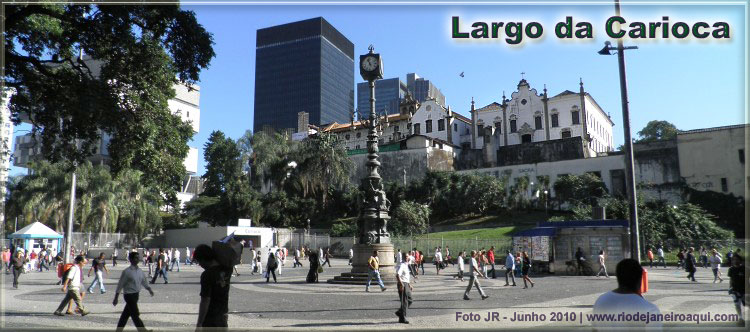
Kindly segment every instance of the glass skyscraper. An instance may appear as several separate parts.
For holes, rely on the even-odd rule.
[[[278,131],[297,127],[297,113],[308,112],[310,124],[348,123],[354,106],[354,44],[322,17],[310,19],[257,30],[254,112],[254,122],[253,129],[256,133],[268,126]]]
[[[407,85],[398,78],[391,78],[389,79],[383,79],[375,81],[375,106],[376,112],[386,112],[389,114],[398,114],[400,101],[404,98],[407,92]],[[363,119],[368,118],[370,109],[369,101],[370,95],[369,87],[367,82],[362,82],[357,84],[357,107]]]

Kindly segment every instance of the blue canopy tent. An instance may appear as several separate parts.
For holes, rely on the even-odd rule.
[[[59,252],[61,248],[63,236],[40,222],[35,222],[24,227],[16,232],[9,235],[8,237],[13,244],[17,247],[22,247],[27,251],[40,251],[42,247],[46,247],[55,249]]]

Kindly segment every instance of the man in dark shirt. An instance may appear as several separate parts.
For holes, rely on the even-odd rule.
[[[158,276],[161,275],[164,279],[164,283],[168,285],[167,271],[167,267],[166,256],[163,248],[160,248],[158,257],[156,263],[155,271],[152,279],[150,283],[153,284],[155,283]]]
[[[200,245],[194,249],[194,259],[205,270],[201,275],[201,289],[200,294],[201,298],[197,323],[196,327],[224,328],[219,330],[225,330],[228,326],[228,307],[230,280],[232,272],[232,268],[223,266],[218,263],[216,259],[215,253],[212,248],[206,245]]]
[[[18,250],[12,258],[11,261],[11,266],[13,274],[13,288],[18,288],[18,279],[20,275],[23,271],[23,267],[26,262],[26,258],[21,250]]]
[[[94,259],[91,267],[88,272],[88,276],[90,277],[92,269],[96,275],[94,279],[88,288],[88,293],[93,293],[93,289],[97,284],[97,282],[100,286],[101,295],[106,292],[104,284],[103,276],[103,272],[109,273],[109,272],[105,265],[105,255],[102,251],[98,257]]]
[[[737,313],[740,318],[738,322],[739,326],[744,326],[743,307],[746,306],[745,295],[745,271],[744,258],[739,253],[735,253],[730,262],[731,266],[728,271],[728,275],[730,279],[730,286],[729,293],[733,299]]]
[[[585,259],[585,255],[581,248],[579,246],[575,255],[577,265],[578,273],[579,275],[583,275],[583,266]]]

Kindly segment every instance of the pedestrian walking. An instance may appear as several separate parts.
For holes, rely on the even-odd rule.
[[[350,248],[349,253],[349,265],[352,265],[353,257],[353,248]]]
[[[42,272],[43,268],[49,271],[48,263],[49,259],[49,254],[48,249],[44,248],[40,251],[39,256],[39,261],[38,272]]]
[[[654,255],[652,250],[650,246],[647,251],[647,257],[649,261],[649,267],[652,268],[653,268],[654,259]]]
[[[722,260],[721,256],[716,249],[712,249],[712,255],[710,258],[710,263],[714,276],[713,284],[714,283],[715,283],[717,279],[721,282],[723,282],[723,280],[721,276],[720,266],[722,262]]]
[[[379,270],[379,263],[378,252],[376,249],[368,260],[368,278],[366,286],[366,292],[369,292],[369,289],[372,279],[375,278],[383,292],[387,290],[382,281]]]
[[[174,254],[171,265],[170,270],[174,270],[175,264],[177,267],[177,272],[180,272],[180,257],[181,255],[179,249],[175,249]]]
[[[606,259],[605,255],[604,250],[600,250],[598,258],[598,262],[600,266],[600,268],[595,277],[599,277],[602,272],[604,272],[605,277],[609,278],[606,268]]]
[[[458,268],[457,275],[453,277],[455,278],[453,279],[458,279],[463,282],[464,281],[463,277],[465,268],[464,253],[462,250],[457,257]]]
[[[509,282],[508,278],[509,274],[513,284],[513,286],[516,286],[515,278],[514,274],[515,264],[515,259],[512,254],[510,250],[508,250],[507,253],[505,265],[506,270],[505,273],[506,282],[505,286],[509,286]],[[472,256],[474,256],[473,253]]]
[[[255,259],[255,265],[257,270],[256,272],[262,276],[263,274],[262,259],[262,255],[260,251],[261,250],[258,250],[256,255],[254,255]]]
[[[402,262],[402,254],[401,249],[398,249],[396,254],[394,256],[394,261],[396,266]]]
[[[466,289],[463,298],[465,300],[470,300],[469,293],[475,285],[482,299],[483,300],[490,297],[484,293],[479,282],[476,278],[477,274],[481,277],[485,277],[479,269],[478,263],[476,258],[478,252],[471,250],[470,269],[470,278]]]
[[[113,306],[117,306],[120,292],[122,293],[125,305],[117,325],[117,332],[122,332],[129,319],[131,319],[138,330],[142,332],[146,330],[140,317],[140,313],[138,308],[139,294],[142,288],[146,288],[153,298],[154,292],[150,287],[143,271],[137,266],[140,259],[138,252],[129,252],[127,258],[131,265],[123,270],[120,277],[113,302]]]
[[[685,261],[685,250],[681,248],[677,255],[678,261],[678,269],[682,269],[686,268]]]
[[[226,331],[228,327],[228,314],[229,294],[231,279],[232,269],[221,265],[217,262],[215,252],[208,245],[202,244],[195,248],[194,253],[194,259],[204,270],[200,278],[201,285],[199,311],[196,327],[210,327],[212,331]]]
[[[529,273],[531,266],[531,261],[526,251],[523,251],[522,254],[523,265],[522,270],[522,276],[524,283],[524,289],[528,288],[526,282],[528,281],[531,285],[533,288],[535,283],[529,278]]]
[[[623,259],[616,265],[616,275],[618,286],[615,290],[602,294],[595,302],[593,308],[593,313],[597,315],[606,316],[613,315],[613,317],[619,314],[638,317],[644,315],[651,317],[661,316],[659,309],[653,304],[644,299],[640,292],[643,270],[639,262],[634,259]],[[601,331],[616,328],[622,328],[626,327],[630,330],[639,330],[652,329],[661,330],[661,321],[654,320],[649,322],[644,319],[632,320],[607,319],[592,321],[593,328]]]
[[[418,256],[419,256],[418,260],[418,264],[421,269],[421,274],[423,275],[425,274],[424,267],[425,257],[422,251],[418,251]]]
[[[11,261],[11,267],[13,275],[13,288],[18,289],[18,281],[20,276],[23,272],[24,266],[27,261],[22,251],[18,250],[14,256]]]
[[[153,250],[150,252],[147,251],[147,257],[146,262],[148,266],[149,271],[148,276],[151,277],[152,277],[152,269],[156,259],[155,250]]]
[[[694,248],[690,247],[687,253],[685,260],[685,266],[686,272],[688,272],[687,278],[694,282],[696,282],[694,275],[696,271],[696,260],[693,254]]]
[[[282,256],[283,254],[281,250],[280,249],[276,249],[275,253],[275,257],[277,261],[276,267],[276,271],[280,276],[282,273],[282,268],[283,260]]]
[[[270,277],[273,276],[274,282],[277,282],[276,271],[278,267],[278,261],[274,253],[269,253],[266,265],[266,274],[265,276],[267,280],[265,281],[270,282]]]
[[[703,268],[707,268],[709,266],[708,257],[708,253],[705,247],[702,246],[700,249],[699,253],[700,255],[699,257],[701,265]]]
[[[415,284],[416,283],[418,279],[417,277],[416,264],[415,256],[413,251],[412,251],[408,253],[407,254],[407,259],[406,263],[407,263],[410,270],[411,274],[414,279]]]
[[[489,262],[486,251],[482,251],[479,256],[481,259],[480,265],[485,279],[487,279],[488,272],[489,268]]]
[[[191,252],[189,247],[186,247],[185,262],[186,265],[188,265],[192,266],[191,253]]]
[[[332,259],[332,256],[330,252],[330,248],[326,248],[325,253],[325,259],[323,264],[322,265],[328,264],[328,267],[331,267],[330,260],[331,257]]]
[[[88,293],[93,293],[93,289],[98,283],[100,287],[101,294],[104,294],[106,291],[104,284],[103,274],[105,271],[108,275],[108,271],[105,265],[105,253],[101,252],[99,256],[92,261],[92,265],[89,270],[87,275],[90,277],[92,269],[94,271],[95,275],[94,279],[88,288]]]
[[[161,274],[164,280],[164,284],[168,284],[167,265],[168,260],[165,252],[163,248],[160,248],[158,257],[156,259],[155,266],[155,270],[152,279],[150,283],[154,285],[157,279]]]
[[[662,247],[660,245],[657,250],[657,259],[658,257],[657,268],[659,263],[662,263],[664,268],[666,268],[666,264],[664,251]]]
[[[744,258],[739,253],[735,253],[732,258],[731,265],[728,272],[728,276],[730,279],[730,285],[729,294],[732,296],[739,319],[738,324],[740,326],[745,326],[744,322],[745,320],[743,313],[743,307],[746,306],[745,295],[746,297],[745,288],[745,281],[746,283]]]
[[[582,251],[581,247],[578,247],[576,252],[575,255],[577,267],[577,271],[578,275],[584,275],[583,270],[583,265],[586,259],[585,257],[586,257],[585,253]]]
[[[297,248],[295,248],[294,255],[293,259],[294,259],[293,269],[294,268],[296,268],[298,266],[302,267],[303,266],[300,261],[300,250]]]
[[[496,279],[495,258],[495,252],[494,254],[495,247],[491,246],[487,253],[487,258],[491,267],[492,277],[494,279]]]
[[[450,253],[450,250],[448,246],[446,246],[445,251],[445,255],[446,267],[449,262],[452,265],[456,265],[453,263],[453,259]]]
[[[318,258],[319,256],[321,266],[325,264],[324,259],[325,261],[325,254],[322,247],[319,247]]]
[[[10,273],[11,267],[11,253],[9,248],[4,248],[2,254],[2,258],[3,270],[4,268],[6,274]]]
[[[442,253],[441,253],[439,248],[437,247],[435,247],[434,259],[434,263],[436,267],[436,274],[439,275],[439,273],[442,267]]]
[[[521,253],[519,252],[517,252],[515,258],[515,264],[516,262],[515,270],[515,274],[516,278],[521,278],[522,276],[523,261],[522,260]]]
[[[400,307],[396,312],[396,314],[399,318],[399,323],[409,324],[408,320],[406,320],[408,309],[413,302],[412,295],[413,287],[410,282],[410,271],[404,255],[403,253],[400,260],[401,261],[397,266],[396,271],[396,275],[400,305]]]
[[[64,279],[62,290],[66,294],[58,307],[54,312],[54,315],[63,316],[62,310],[68,305],[71,300],[73,300],[79,309],[82,316],[89,314],[83,305],[80,291],[81,283],[82,269],[85,263],[85,258],[80,255],[74,259],[75,264],[69,269]]]
[[[113,251],[111,259],[112,261],[112,266],[116,266],[117,264],[118,249],[115,247]]]

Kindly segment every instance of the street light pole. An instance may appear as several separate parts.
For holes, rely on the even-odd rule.
[[[611,47],[609,42],[605,42],[605,47],[598,53],[602,55],[610,55],[611,50],[617,51],[621,96],[624,133],[624,138],[626,183],[629,205],[631,252],[631,258],[637,260],[640,264],[640,243],[635,180],[634,169],[634,157],[630,126],[629,104],[628,99],[624,52],[625,50],[636,49],[638,46],[624,47],[622,39],[620,37],[617,41],[617,47]],[[620,17],[620,5],[619,0],[615,0],[615,15]]]
[[[74,162],[73,167],[71,182],[70,198],[68,222],[66,232],[66,244],[64,260],[64,264],[70,263],[71,253],[73,223],[74,217],[75,198],[76,180],[76,168]]]

